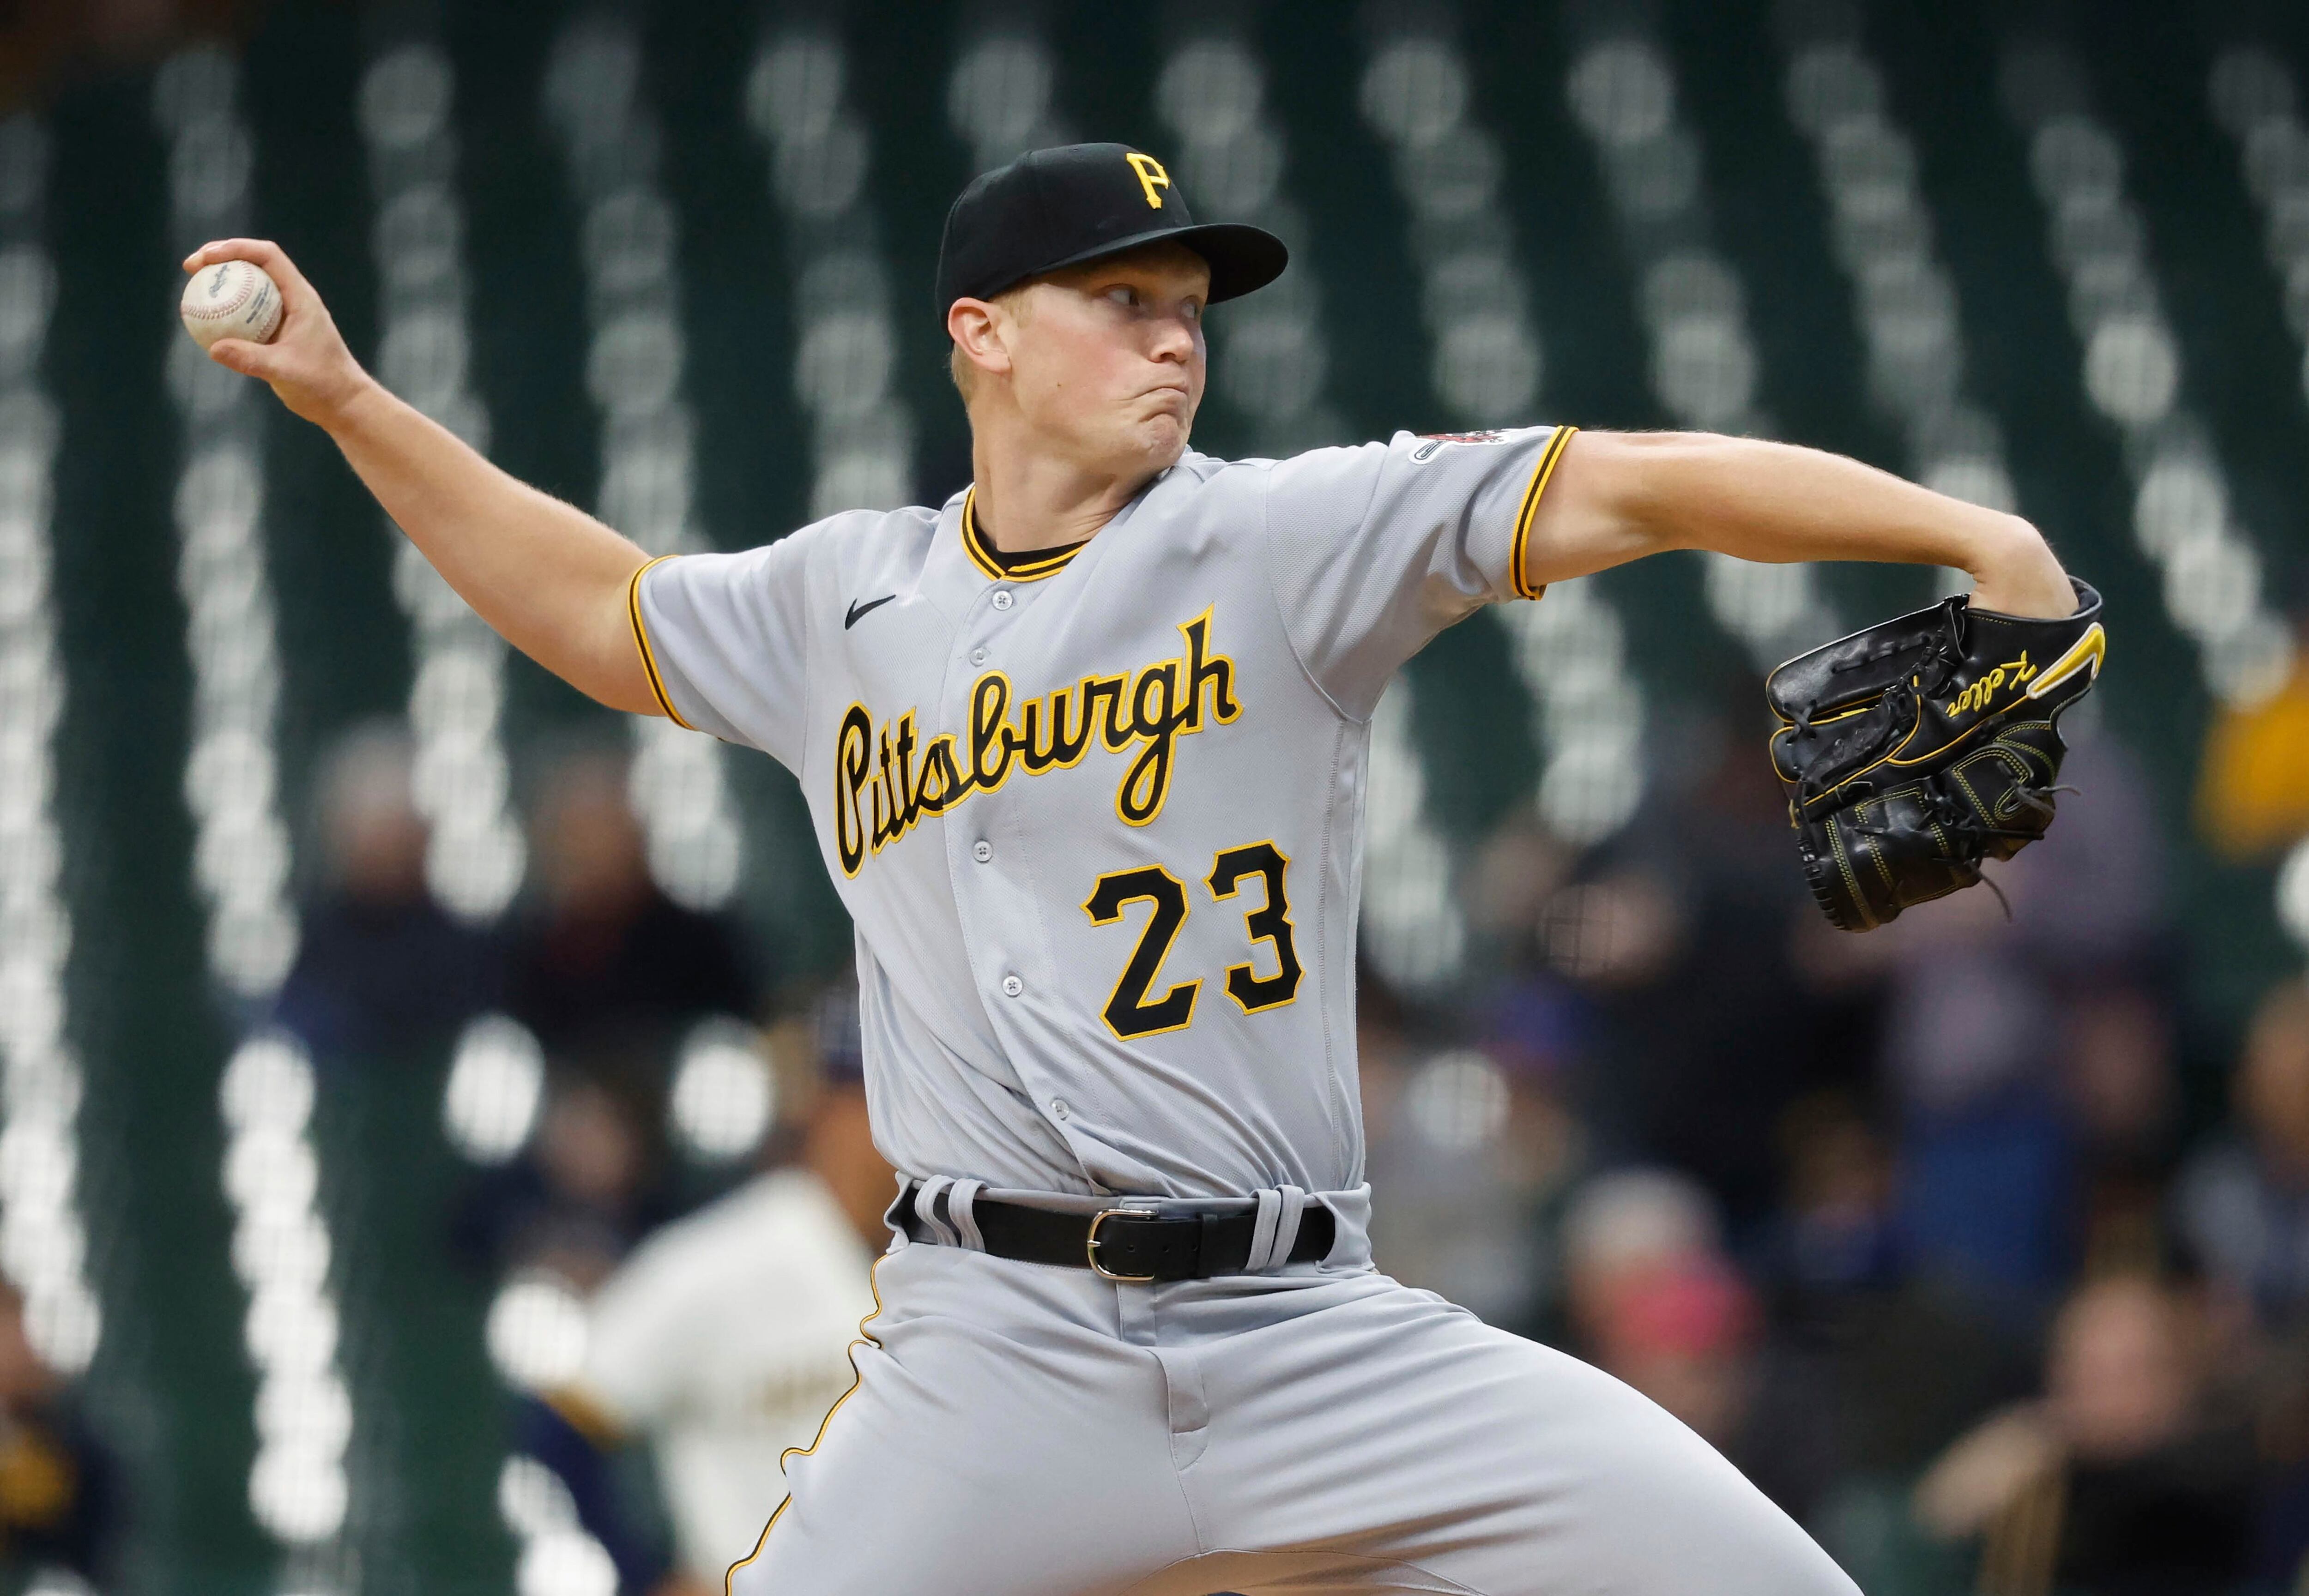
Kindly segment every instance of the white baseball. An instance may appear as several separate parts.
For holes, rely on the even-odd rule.
[[[249,262],[234,260],[220,263],[195,272],[184,291],[179,309],[183,322],[195,341],[205,349],[222,338],[239,338],[260,343],[270,342],[280,328],[283,312],[283,300],[278,286],[264,270]]]

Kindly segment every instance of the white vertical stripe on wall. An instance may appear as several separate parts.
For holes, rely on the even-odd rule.
[[[394,393],[485,453],[489,444],[489,414],[473,388],[464,210],[457,190],[458,147],[452,117],[456,89],[453,65],[437,42],[420,38],[379,52],[364,71],[357,108],[376,209],[371,244],[380,291],[377,375]],[[415,798],[429,825],[427,879],[436,899],[462,919],[484,921],[502,913],[523,882],[526,841],[510,810],[509,766],[502,733],[506,645],[395,529],[394,593],[410,625],[412,678],[407,711],[416,743]]]
[[[57,821],[56,743],[65,700],[53,578],[55,539],[52,470],[60,434],[56,407],[40,383],[41,358],[57,294],[56,270],[45,237],[50,142],[43,124],[27,113],[0,124],[0,1267],[24,1298],[27,1333],[42,1358],[67,1376],[85,1370],[95,1353],[103,1324],[99,1302],[88,1281],[88,1238],[81,1211],[78,1117],[85,1081],[70,1040],[65,974],[75,928],[61,884],[65,843]]]

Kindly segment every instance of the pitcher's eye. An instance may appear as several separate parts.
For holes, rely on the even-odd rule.
[[[1118,285],[1106,290],[1103,297],[1114,304],[1129,308],[1137,308],[1140,302],[1137,289],[1128,285]]]
[[[1198,322],[1201,319],[1204,306],[1198,301],[1190,298],[1183,302],[1183,313],[1188,320]]]

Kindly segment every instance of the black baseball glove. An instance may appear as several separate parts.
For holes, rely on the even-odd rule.
[[[2106,650],[2099,594],[2077,581],[2078,611],[2062,620],[2032,619],[1972,608],[1964,595],[1870,627],[1781,664],[1766,681],[1767,700],[1783,723],[1769,742],[1774,768],[1787,789],[1804,872],[1816,901],[1838,928],[1864,932],[1892,919],[1906,908],[1981,882],[1984,858],[2006,859],[2043,833],[2053,817],[2054,784],[2066,747],[2056,727],[2060,714],[2094,685]]]

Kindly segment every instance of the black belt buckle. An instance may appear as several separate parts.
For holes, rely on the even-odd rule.
[[[1111,1218],[1120,1218],[1159,1221],[1163,1217],[1157,1211],[1143,1208],[1116,1207],[1101,1210],[1091,1219],[1085,1241],[1085,1255],[1088,1267],[1100,1278],[1116,1283],[1153,1283],[1159,1278],[1154,1274],[1126,1274],[1111,1272],[1103,1265],[1098,1255],[1101,1226]]]

